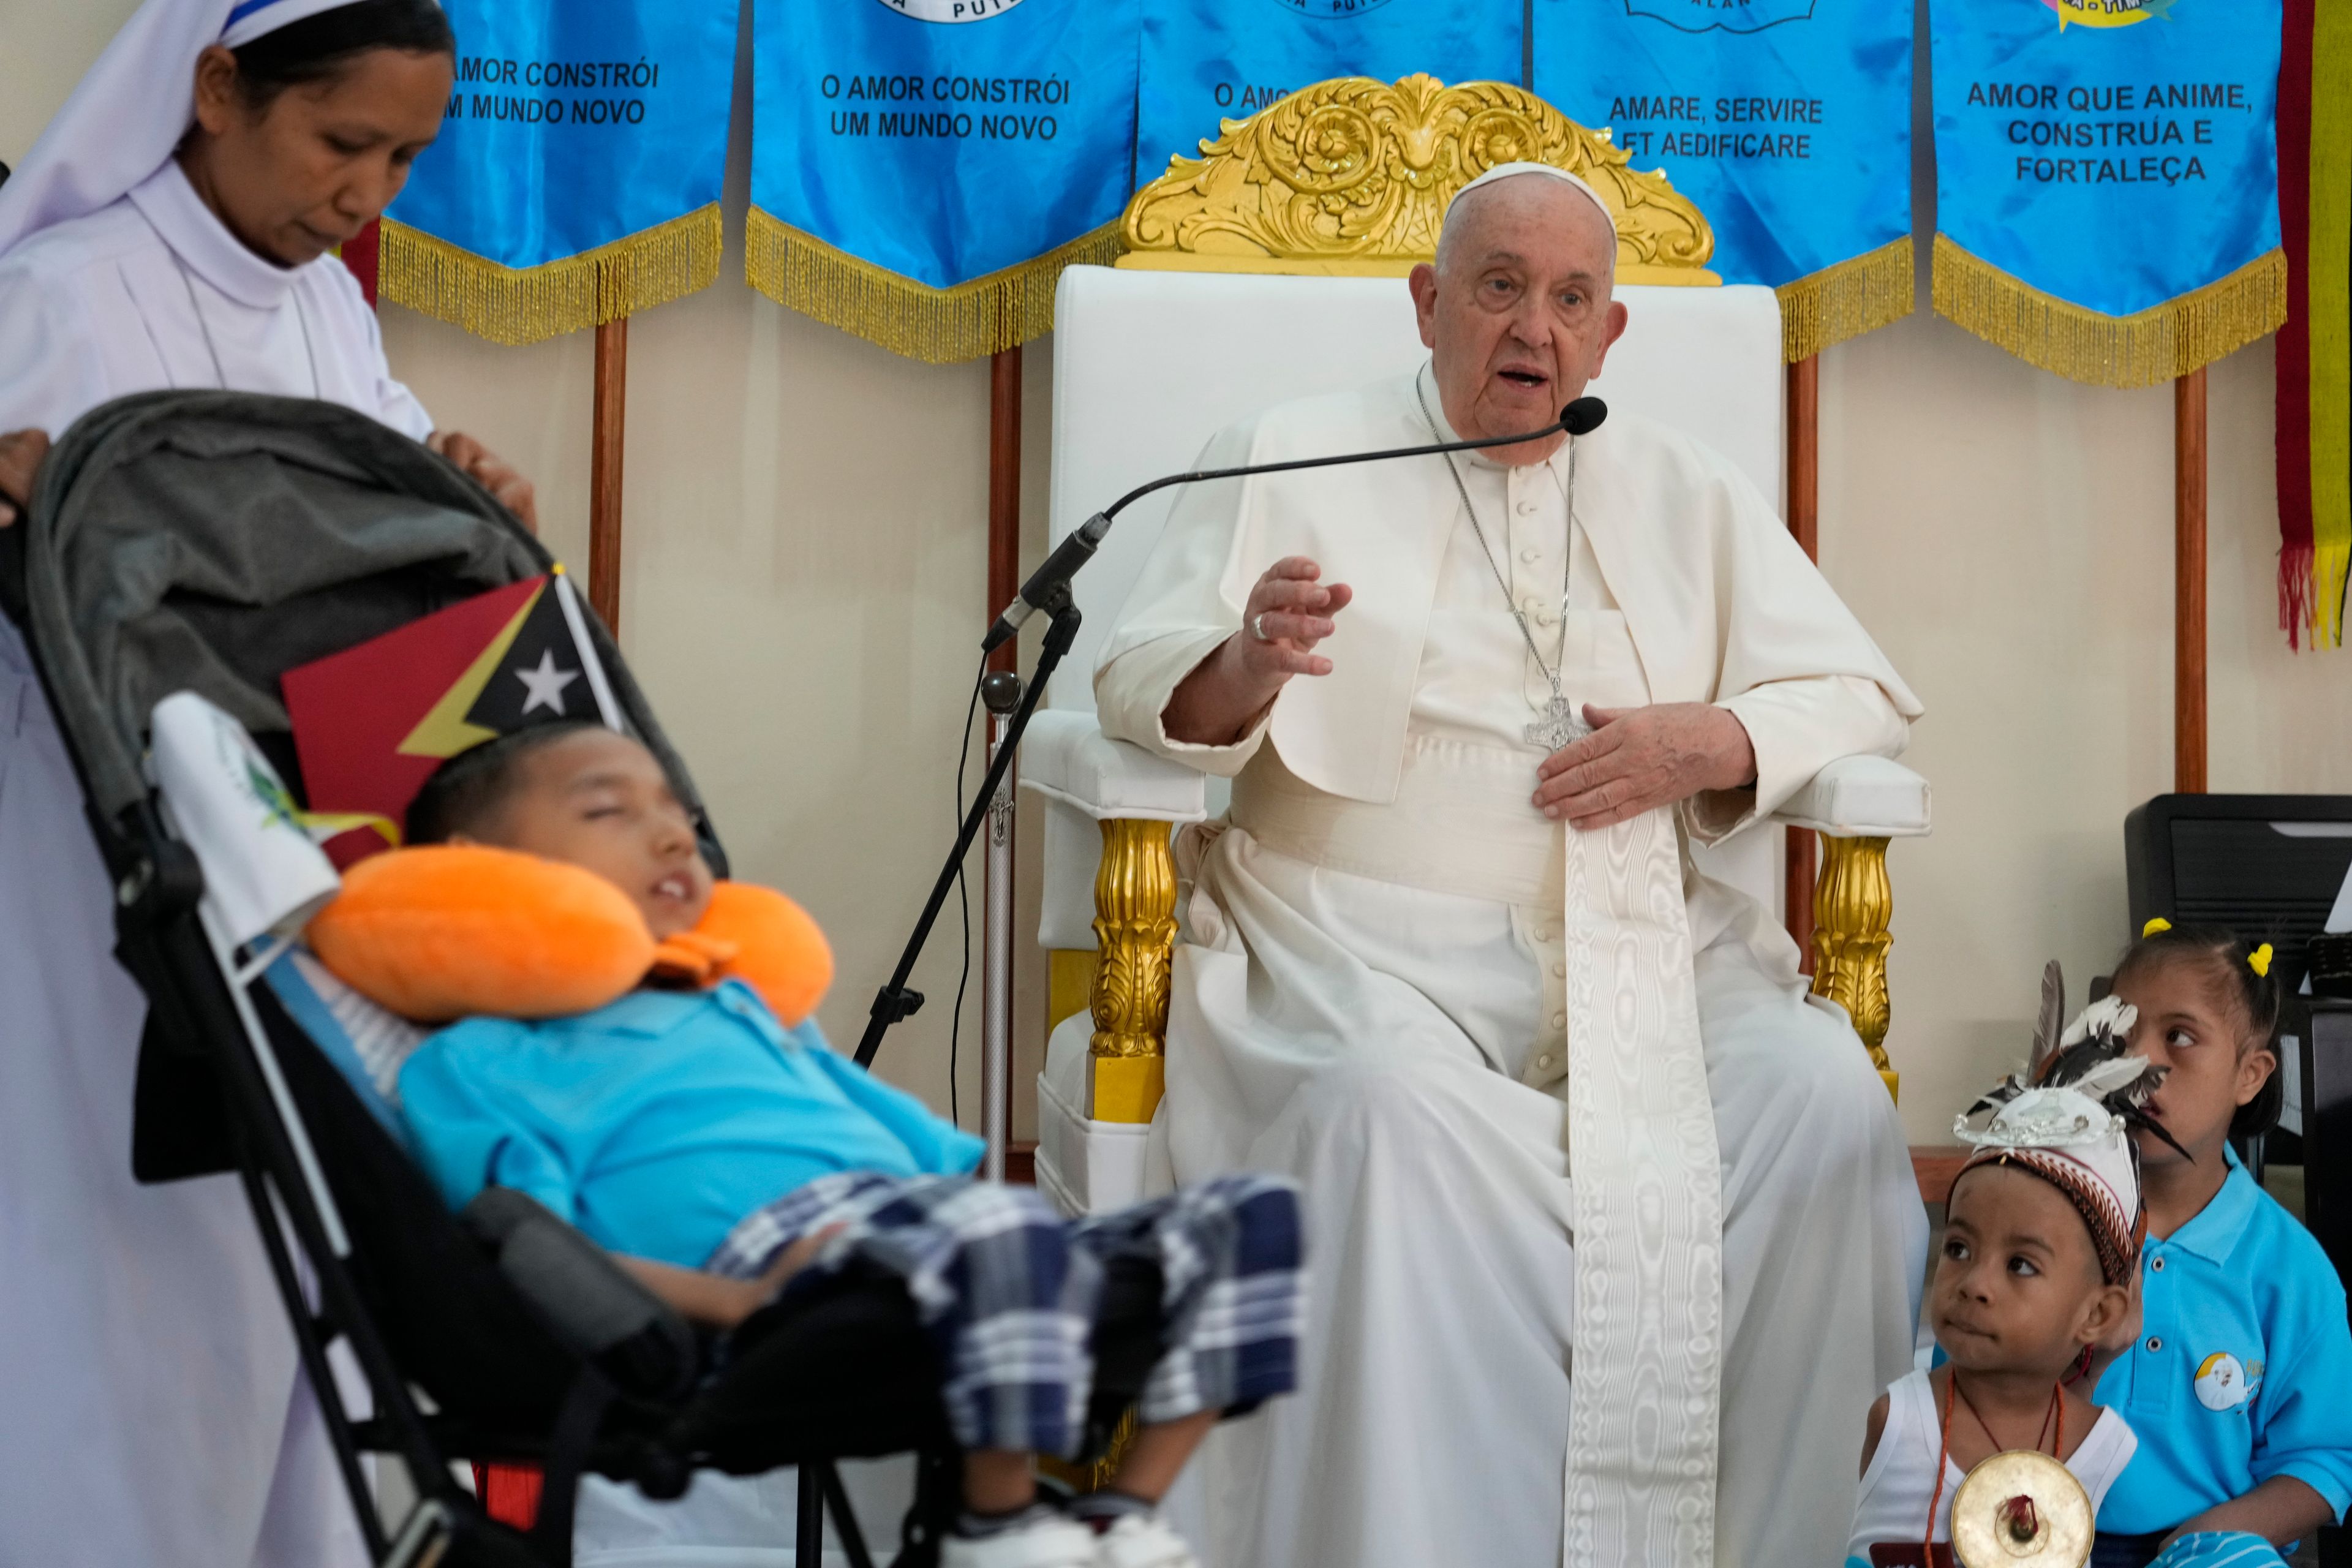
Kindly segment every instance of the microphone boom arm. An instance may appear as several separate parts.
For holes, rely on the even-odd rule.
[[[1113,520],[1131,503],[1158,490],[1176,485],[1255,475],[1520,445],[1570,432],[1570,423],[1564,413],[1562,418],[1538,431],[1499,437],[1354,453],[1340,454],[1163,476],[1128,492],[1100,515]]]
[[[982,644],[985,653],[1009,639],[1057,587],[1066,585],[1094,554],[1118,515],[1135,501],[1165,488],[1219,479],[1521,445],[1562,434],[1580,435],[1598,426],[1607,412],[1597,398],[1580,398],[1563,409],[1560,418],[1539,430],[1506,436],[1295,459],[1163,476],[1134,489],[1066,536],[1024,584],[1013,602],[997,617]]]

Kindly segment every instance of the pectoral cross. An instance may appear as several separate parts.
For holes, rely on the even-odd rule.
[[[1556,692],[1539,711],[1538,718],[1527,725],[1523,732],[1529,742],[1541,747],[1549,754],[1591,732],[1591,727],[1583,721],[1575,706],[1562,693]]]

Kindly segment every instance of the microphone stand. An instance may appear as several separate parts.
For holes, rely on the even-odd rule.
[[[877,993],[854,1058],[860,1067],[870,1067],[887,1029],[917,1012],[926,1002],[923,994],[907,985],[912,971],[953,888],[961,867],[994,805],[999,789],[1016,755],[1022,737],[1053,673],[1074,643],[1083,619],[1065,579],[1040,605],[1050,619],[1034,670],[958,831],[958,835],[890,978]]]
[[[1135,501],[1161,489],[1206,480],[1520,445],[1564,433],[1580,436],[1599,426],[1607,412],[1597,398],[1580,398],[1564,410],[1560,419],[1538,431],[1503,437],[1338,455],[1164,476],[1131,490],[1065,539],[1024,585],[1017,599],[992,626],[982,647],[985,653],[1013,636],[1030,614],[1041,612],[1050,617],[1038,661],[969,808],[961,820],[956,839],[888,981],[878,990],[854,1057],[859,1066],[870,1067],[888,1029],[919,1010],[927,998],[907,984],[974,841],[994,806],[996,795],[1017,753],[1023,735],[1053,673],[1075,642],[1082,618],[1070,591],[1070,582],[1095,552],[1117,515]]]

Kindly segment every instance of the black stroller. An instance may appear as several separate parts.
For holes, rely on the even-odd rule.
[[[895,1280],[849,1272],[772,1303],[719,1344],[696,1333],[570,1226],[520,1194],[493,1188],[455,1216],[341,1071],[240,952],[223,952],[197,918],[206,868],[172,830],[142,769],[150,712],[163,697],[191,689],[241,721],[299,800],[302,784],[278,684],[283,673],[484,592],[551,572],[552,559],[487,492],[440,458],[366,417],[333,405],[236,395],[160,393],[109,404],[79,422],[48,458],[25,525],[0,531],[0,607],[23,627],[86,796],[89,819],[117,890],[119,955],[151,1003],[138,1073],[133,1168],[148,1183],[234,1171],[242,1180],[373,1559],[384,1566],[568,1564],[578,1478],[593,1471],[672,1500],[701,1468],[740,1475],[799,1466],[798,1562],[816,1568],[828,1517],[854,1568],[873,1562],[833,1461],[917,1451],[919,1496],[901,1530],[900,1564],[928,1563],[956,1500],[957,1458],[937,1396],[936,1350]],[[1108,1279],[1088,1447],[1097,1454],[1154,1362],[1158,1279],[1138,1267]],[[692,784],[604,628],[579,605],[572,630],[605,678],[607,717],[661,758],[722,875],[726,860]],[[495,1522],[451,1473],[457,1459],[537,1463],[546,1476],[537,1522],[527,1533]],[[405,1519],[385,1524],[359,1456],[397,1455],[419,1493]],[[340,1337],[371,1385],[373,1414],[353,1416],[325,1359]]]

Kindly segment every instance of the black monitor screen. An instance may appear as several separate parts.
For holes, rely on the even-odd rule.
[[[2352,796],[2174,795],[2155,797],[2126,818],[2126,858],[2130,931],[2136,934],[2149,918],[2229,926],[2253,942],[2272,942],[2288,995],[2300,992],[2308,966],[2307,943],[2324,929],[2352,874]]]

